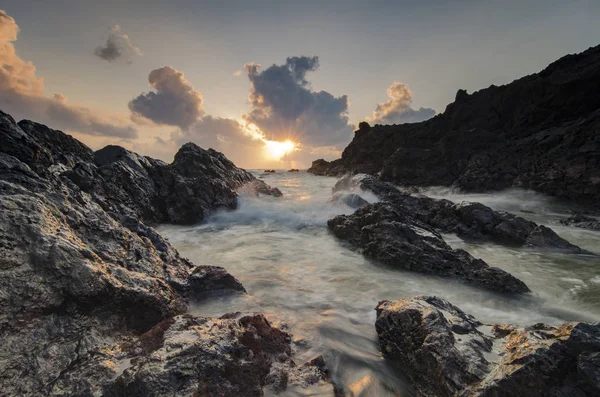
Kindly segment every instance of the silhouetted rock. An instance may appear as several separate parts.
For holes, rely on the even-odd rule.
[[[590,396],[600,393],[600,368],[598,359],[600,354],[600,324],[566,323],[558,327],[541,324],[524,327],[505,325],[485,325],[445,300],[435,297],[419,296],[395,301],[381,301],[377,307],[376,327],[382,352],[385,358],[393,361],[411,381],[420,395],[453,396]]]
[[[300,171],[299,169],[291,168],[293,169],[288,170],[288,172],[300,172]]]
[[[536,190],[554,196],[598,203],[600,199],[600,146],[598,142],[600,125],[600,45],[577,55],[568,55],[553,63],[539,73],[524,77],[504,86],[492,86],[469,95],[464,89],[458,91],[454,102],[448,105],[444,113],[424,122],[389,126],[376,125],[369,128],[365,125],[355,133],[354,139],[343,151],[341,159],[330,162],[313,163],[312,172],[321,175],[341,175],[347,173],[359,173],[380,174],[382,179],[403,185],[426,186],[437,185],[456,186],[466,191],[484,191],[517,187]]]
[[[483,260],[474,258],[464,250],[455,250],[446,244],[437,231],[400,210],[390,203],[383,202],[368,205],[360,208],[352,215],[340,215],[328,220],[328,226],[335,236],[348,242],[361,249],[365,256],[401,269],[447,277],[455,277],[478,286],[501,292],[529,292],[528,287],[521,281],[501,269],[488,266]]]

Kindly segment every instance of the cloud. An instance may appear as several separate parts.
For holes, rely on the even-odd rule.
[[[371,122],[382,124],[390,124],[411,123],[423,121],[435,116],[436,113],[434,109],[426,108],[421,107],[418,111],[411,108],[412,102],[412,92],[407,85],[399,82],[394,82],[387,88],[387,93],[390,99],[385,102],[378,105],[370,119]]]
[[[133,62],[133,57],[143,55],[140,49],[132,44],[128,36],[122,32],[119,25],[115,25],[110,28],[109,34],[106,43],[102,46],[96,47],[94,54],[98,57],[109,62],[113,62],[121,58],[125,60],[129,63]]]
[[[183,129],[187,129],[203,115],[202,96],[185,78],[183,73],[169,66],[153,70],[149,73],[149,84],[155,91],[141,94],[128,103],[135,122],[140,117],[147,119],[157,124],[177,126]]]
[[[280,140],[291,139],[310,146],[335,145],[344,145],[351,139],[353,127],[348,124],[348,113],[349,102],[346,95],[336,97],[325,91],[313,91],[306,77],[307,73],[319,69],[319,58],[315,56],[311,57],[302,56],[298,57],[289,57],[283,65],[273,65],[261,72],[260,65],[253,63],[244,65],[251,83],[249,99],[252,109],[243,116],[244,120],[255,125],[271,140]]]
[[[128,138],[133,138],[137,136],[137,131],[124,118],[99,114],[87,108],[68,104],[65,96],[61,94],[56,94],[51,98],[44,95],[44,80],[37,76],[35,66],[30,62],[22,60],[16,53],[14,45],[20,30],[15,20],[4,11],[0,9],[0,108],[7,112],[12,113],[15,118],[21,118],[25,117],[49,124],[56,128],[92,135]]]

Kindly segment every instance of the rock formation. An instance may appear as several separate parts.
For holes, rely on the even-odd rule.
[[[420,296],[396,301],[381,301],[377,307],[376,327],[383,356],[394,362],[411,381],[420,396],[591,396],[600,394],[600,324],[566,323],[557,327],[541,324],[524,327],[505,325],[485,325],[445,300],[435,297]]]
[[[401,269],[447,277],[455,277],[478,286],[501,292],[529,292],[528,287],[521,281],[501,269],[488,266],[483,260],[474,258],[464,250],[455,250],[446,244],[441,236],[432,228],[398,209],[390,203],[383,202],[368,205],[360,208],[352,215],[340,215],[328,220],[328,226],[335,236],[348,242],[361,249],[365,256]]]
[[[202,220],[209,212],[219,208],[235,208],[238,188],[257,194],[281,194],[237,167],[220,153],[188,144],[182,147],[172,164],[140,156],[119,147],[111,146],[95,152],[68,135],[30,121],[16,123],[8,114],[0,113],[0,296],[0,395],[47,396],[80,395],[202,395],[206,390],[225,393],[243,390],[244,395],[261,395],[263,385],[285,388],[285,380],[316,383],[321,370],[295,366],[290,357],[289,336],[273,327],[261,316],[217,320],[173,316],[185,312],[188,301],[201,299],[213,293],[244,292],[243,286],[222,268],[214,266],[195,266],[183,257],[146,222],[188,223]],[[207,346],[221,346],[223,350],[203,351]]]
[[[600,45],[576,55],[568,55],[551,64],[539,73],[524,77],[504,86],[492,86],[469,95],[463,90],[459,90],[453,103],[449,104],[444,112],[429,120],[413,124],[364,126],[356,132],[353,140],[344,150],[341,159],[330,162],[318,159],[308,171],[320,175],[340,175],[346,173],[380,173],[382,179],[402,185],[428,186],[433,185],[455,186],[466,191],[484,191],[517,187],[531,189],[563,198],[598,203],[600,198],[600,98]]]

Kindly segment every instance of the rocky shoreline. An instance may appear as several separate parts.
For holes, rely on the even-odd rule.
[[[281,196],[281,192],[233,165],[223,154],[191,144],[183,145],[172,164],[141,156],[114,145],[95,152],[65,133],[28,121],[17,123],[8,115],[0,112],[0,314],[0,396],[93,396],[235,395],[262,396],[263,389],[284,390],[288,384],[304,386],[326,381],[328,375],[321,358],[300,367],[293,362],[289,334],[271,326],[263,316],[232,314],[218,320],[185,315],[188,303],[216,294],[244,293],[244,286],[222,267],[191,264],[149,225],[162,222],[189,224],[201,221],[211,211],[236,208],[238,193]]]
[[[8,115],[0,112],[0,339],[0,395],[46,396],[258,396],[319,387],[331,395],[352,395],[329,371],[322,356],[297,365],[290,333],[271,325],[262,313],[229,313],[215,319],[186,314],[189,304],[220,295],[245,293],[245,287],[222,267],[191,263],[151,226],[162,223],[192,224],[221,209],[236,209],[239,194],[282,196],[281,192],[236,166],[221,153],[185,143],[171,165],[112,145],[95,152],[70,136],[31,121],[16,122]],[[527,327],[483,324],[446,301],[433,297],[415,297],[379,303],[375,327],[383,356],[410,380],[419,395],[497,396],[502,395],[594,395],[600,391],[600,325],[571,322],[558,327],[538,324]],[[425,197],[415,189],[402,189],[369,174],[342,177],[333,188],[332,199],[358,209],[351,215],[338,215],[327,222],[332,233],[370,258],[396,268],[450,278],[504,294],[528,294],[529,288],[519,279],[445,243],[441,233],[453,233],[463,239],[538,250],[555,250],[571,255],[592,255],[558,236],[551,229],[506,212],[495,211],[479,203],[457,203]],[[575,215],[564,222],[594,229],[595,218]],[[365,190],[373,193],[381,202],[370,203],[360,196]]]
[[[494,86],[469,94],[463,90],[458,91],[454,102],[448,105],[444,112],[427,121],[411,124],[371,126],[365,122],[360,123],[352,141],[344,150],[340,159],[329,162],[322,159],[316,160],[308,171],[318,175],[340,176],[346,174],[366,173],[379,176],[383,180],[406,186],[453,186],[465,191],[476,192],[498,190],[514,187],[529,189],[581,203],[596,205],[600,202],[600,146],[597,141],[600,134],[600,96],[596,94],[600,88],[600,45],[578,54],[565,56],[551,64],[541,72],[524,77],[504,86]]]

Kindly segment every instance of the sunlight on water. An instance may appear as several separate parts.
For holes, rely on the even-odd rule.
[[[336,178],[318,177],[302,172],[268,174],[256,173],[268,183],[281,189],[285,197],[241,198],[238,211],[216,213],[206,223],[190,227],[162,226],[159,231],[176,246],[181,254],[197,264],[210,264],[222,266],[239,279],[249,291],[247,295],[214,299],[192,308],[191,312],[198,315],[217,316],[233,311],[262,312],[274,323],[292,334],[298,364],[322,353],[335,379],[351,395],[364,397],[412,395],[410,389],[397,372],[382,359],[378,350],[374,308],[380,300],[423,294],[437,295],[447,299],[484,322],[525,324],[539,322],[558,323],[569,320],[595,321],[600,317],[600,260],[594,256],[561,254],[503,247],[498,245],[466,243],[452,235],[444,235],[445,240],[455,248],[463,248],[492,265],[505,269],[526,282],[534,293],[519,299],[502,296],[453,281],[394,269],[367,260],[333,237],[326,228],[326,220],[335,215],[352,213],[352,209],[343,204],[329,203]],[[550,226],[566,239],[591,251],[600,253],[600,233],[560,225],[558,219],[569,214],[569,208],[546,197],[531,192],[513,191],[483,195],[458,195],[446,189],[429,189],[426,194],[458,201],[478,201],[500,210],[508,210],[524,217]],[[322,395],[321,389],[307,391],[288,391],[288,395]],[[377,200],[372,194],[364,196],[370,203]]]

